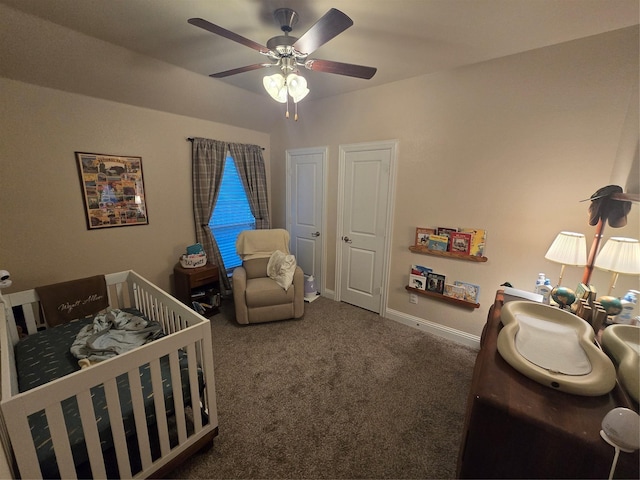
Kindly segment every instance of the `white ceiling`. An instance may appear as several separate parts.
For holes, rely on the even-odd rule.
[[[305,71],[311,93],[308,98],[321,98],[508,55],[639,24],[639,0],[152,0],[0,0],[8,6],[131,50],[204,75],[265,61],[264,57],[252,49],[188,24],[187,18],[200,17],[264,45],[272,37],[282,33],[273,18],[272,12],[278,7],[290,7],[298,12],[300,19],[291,35],[299,37],[331,8],[337,8],[352,18],[354,25],[318,49],[310,57],[377,67],[378,72],[370,81],[326,73]],[[263,74],[274,71],[261,69],[211,81],[228,83],[244,89],[261,93]]]

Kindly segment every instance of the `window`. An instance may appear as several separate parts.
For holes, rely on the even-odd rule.
[[[241,179],[238,174],[233,158],[227,155],[219,194],[213,214],[209,224],[218,245],[227,273],[241,264],[241,258],[236,254],[235,244],[237,237],[242,230],[255,229],[255,219],[251,212]]]

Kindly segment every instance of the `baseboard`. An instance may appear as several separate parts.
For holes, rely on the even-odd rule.
[[[480,346],[480,337],[455,329],[432,322],[391,309],[387,309],[384,317],[423,331],[427,333],[433,334],[472,348],[479,350]]]
[[[384,317],[437,336],[442,337],[457,343],[479,350],[480,346],[480,337],[455,329],[448,327],[416,317],[391,309],[387,309]],[[321,296],[335,301],[335,291],[327,289],[322,291]]]
[[[331,300],[335,300],[335,291],[327,289],[325,289],[325,290],[321,292],[321,296],[327,298]]]

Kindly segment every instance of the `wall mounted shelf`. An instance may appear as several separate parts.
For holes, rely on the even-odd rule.
[[[450,252],[431,250],[425,247],[421,246],[408,246],[409,250],[414,253],[443,257],[475,262],[486,262],[489,258],[482,256],[474,256]]]
[[[429,291],[414,288],[407,285],[405,288],[409,293],[413,293],[424,296],[456,305],[467,308],[475,309],[480,307],[480,303],[473,303],[447,296],[437,293]]]

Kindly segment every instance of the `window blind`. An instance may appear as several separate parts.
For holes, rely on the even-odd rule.
[[[255,229],[255,219],[252,214],[249,205],[242,183],[232,158],[228,156],[225,161],[225,167],[218,197],[214,211],[209,224],[217,243],[227,271],[228,273],[241,264],[241,260],[236,252],[235,243],[240,231]]]

